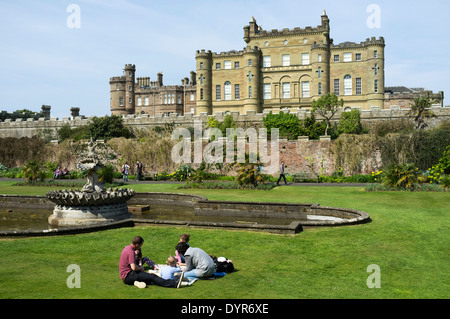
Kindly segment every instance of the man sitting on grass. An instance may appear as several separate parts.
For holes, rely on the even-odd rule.
[[[136,263],[136,251],[142,247],[144,241],[142,237],[136,235],[133,239],[131,244],[125,247],[122,251],[119,262],[119,267],[120,277],[126,285],[134,285],[140,288],[145,288],[146,285],[155,284],[163,287],[174,288],[180,288],[182,285],[185,286],[190,284],[183,281],[183,274],[178,281],[171,279],[166,280],[154,274],[145,272],[144,268],[140,266]]]

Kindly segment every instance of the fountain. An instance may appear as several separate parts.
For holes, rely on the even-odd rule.
[[[48,219],[49,224],[53,226],[81,226],[103,224],[132,218],[132,214],[128,213],[127,201],[135,195],[134,190],[129,189],[105,188],[99,180],[97,171],[103,166],[100,161],[95,151],[97,145],[92,139],[88,144],[88,155],[76,164],[79,169],[88,171],[87,182],[81,190],[77,189],[67,189],[47,192],[46,197],[55,204],[53,213]]]

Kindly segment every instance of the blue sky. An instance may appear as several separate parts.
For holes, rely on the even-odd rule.
[[[347,41],[360,42],[371,36],[383,36],[386,41],[386,86],[396,86],[421,87],[450,94],[450,65],[448,55],[450,44],[448,40],[450,2],[433,0],[423,1],[372,0],[368,1],[344,0],[339,1],[261,0],[218,1],[210,0],[182,1],[106,0],[72,0],[68,1],[42,0],[0,0],[0,60],[2,64],[0,75],[0,110],[10,111],[26,108],[39,112],[43,104],[52,105],[51,117],[70,117],[70,107],[79,107],[81,115],[98,116],[109,114],[109,77],[120,75],[125,64],[136,64],[137,76],[149,76],[155,81],[157,72],[163,71],[165,84],[177,84],[195,68],[195,50],[205,49],[217,52],[242,49],[245,45],[243,38],[243,28],[253,16],[262,27],[267,30],[311,26],[316,26],[321,23],[320,16],[325,8],[331,21],[331,36],[336,44]],[[69,28],[66,21],[73,12],[66,10],[72,3],[80,7],[80,28]],[[370,4],[376,4],[380,10],[380,27],[369,28],[367,22],[373,11],[366,12]],[[445,105],[450,104],[446,96]]]

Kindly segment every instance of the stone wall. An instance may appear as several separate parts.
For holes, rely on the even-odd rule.
[[[18,119],[14,121],[7,119],[0,123],[0,137],[29,137],[41,134],[51,134],[56,140],[57,136],[56,132],[64,125],[69,124],[72,128],[86,125],[90,122],[90,117],[78,116],[61,119],[55,118],[48,119],[40,118],[37,120],[29,118],[28,120]],[[124,124],[134,129],[148,129],[158,127],[163,127],[167,124],[172,124],[183,127],[193,127],[194,121],[200,121],[205,124],[210,116],[205,113],[198,115],[187,114],[179,117],[176,113],[169,116],[156,115],[151,117],[147,114],[143,114],[139,116],[129,115],[123,117]],[[369,110],[360,110],[361,114],[361,121],[363,125],[369,126],[373,123],[386,120],[404,118],[408,116],[409,109],[401,109],[397,106],[391,106],[390,109],[382,109],[378,107],[374,107]],[[230,112],[236,124],[241,127],[262,127],[262,122],[267,113],[257,113],[253,111],[249,111],[245,114],[239,114],[239,112]],[[430,109],[436,116],[427,122],[433,127],[450,120],[450,107],[434,107]],[[279,111],[294,113],[300,118],[298,119],[303,119],[311,115],[309,110],[300,109],[295,112],[284,109]],[[219,112],[212,115],[220,122],[224,120],[226,113]],[[333,117],[332,121],[339,121],[342,110]],[[316,116],[318,120],[321,120],[320,116]]]

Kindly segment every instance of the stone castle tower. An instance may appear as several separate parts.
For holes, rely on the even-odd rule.
[[[373,107],[383,108],[384,100],[384,51],[385,43],[383,38],[372,38],[360,43],[346,42],[335,46],[330,36],[330,20],[324,11],[321,20],[321,26],[313,27],[265,31],[259,26],[254,18],[244,29],[244,40],[247,45],[242,51],[232,51],[217,53],[200,49],[196,54],[196,65],[198,77],[197,94],[197,111],[212,114],[218,111],[238,111],[242,113],[249,111],[261,112],[265,110],[298,109],[311,107],[312,101],[328,93],[334,93],[345,101],[345,107],[358,107],[362,109]]]

